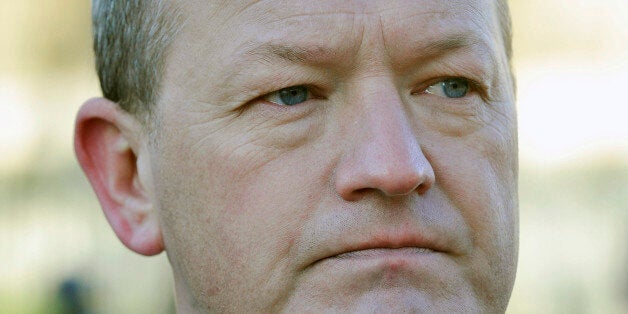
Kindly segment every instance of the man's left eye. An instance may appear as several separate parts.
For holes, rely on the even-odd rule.
[[[471,88],[471,84],[468,79],[462,78],[450,78],[438,82],[428,87],[425,91],[427,93],[443,97],[450,98],[461,98],[466,96]]]
[[[263,97],[265,100],[279,105],[292,106],[306,101],[311,98],[311,93],[308,87],[300,85],[301,86],[294,86],[285,88],[268,94]]]

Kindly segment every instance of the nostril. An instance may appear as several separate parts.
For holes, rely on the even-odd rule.
[[[423,182],[425,183],[421,183],[416,189],[417,193],[421,194],[422,195],[426,193],[430,188],[431,187],[431,183]]]
[[[416,193],[423,195],[430,189],[434,182],[434,173],[429,162],[424,158],[408,159],[408,162],[400,163],[397,161],[376,163],[360,162],[362,159],[353,159],[352,162],[345,162],[336,174],[335,187],[338,194],[344,199],[348,201],[358,201],[368,194],[375,192],[389,197],[396,196],[410,195]]]
[[[426,160],[425,159],[426,166],[421,170],[423,170],[420,175],[420,183],[415,189],[418,193],[422,195],[426,193],[431,188],[435,181],[435,175],[430,163]]]
[[[350,201],[358,201],[362,199],[366,194],[368,194],[371,189],[369,188],[363,188],[361,189],[353,190],[344,197],[345,200]]]
[[[405,176],[401,173],[397,172],[382,178],[377,186],[379,190],[380,190],[389,196],[395,196],[406,195],[410,194],[414,192],[422,185],[424,180],[423,176],[419,173],[415,172],[406,172]]]

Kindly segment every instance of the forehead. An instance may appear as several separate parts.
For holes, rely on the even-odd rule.
[[[260,47],[269,50],[267,42],[280,49],[271,54],[288,56],[296,50],[302,50],[318,62],[330,61],[336,64],[348,64],[365,54],[383,53],[386,59],[396,65],[415,64],[413,59],[431,49],[435,51],[447,50],[448,46],[465,45],[481,47],[476,53],[486,58],[493,59],[493,63],[507,64],[503,62],[494,62],[498,54],[506,59],[494,0],[461,0],[435,1],[431,0],[393,1],[354,0],[286,1],[181,1],[177,4],[184,17],[185,23],[171,50],[172,59],[170,63],[179,74],[169,79],[180,79],[190,73],[197,73],[199,68],[214,69],[214,74],[208,72],[203,76],[224,75],[218,68],[226,71],[239,61],[245,60]],[[293,47],[282,54],[281,47]],[[374,58],[359,58],[370,61]]]
[[[326,38],[332,39],[348,35],[358,35],[370,29],[380,29],[383,40],[394,41],[398,39],[416,40],[422,37],[436,36],[454,31],[492,35],[499,24],[495,22],[496,6],[493,0],[453,0],[445,1],[421,0],[399,1],[347,0],[327,0],[311,1],[307,0],[273,1],[204,1],[180,1],[178,6],[184,13],[188,32],[198,37],[205,37],[215,42],[220,42],[224,44],[253,39],[260,41],[265,41],[282,36],[287,36],[301,40]]]

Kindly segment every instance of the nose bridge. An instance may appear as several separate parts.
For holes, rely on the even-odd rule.
[[[415,135],[408,116],[398,93],[394,86],[385,86],[393,84],[381,82],[369,85],[375,86],[366,94],[362,103],[363,107],[361,125],[364,136],[363,141],[355,144],[360,144],[360,151],[367,156],[377,157],[378,160],[399,163],[405,160],[407,162],[414,158],[417,150],[420,150],[418,140]],[[379,166],[384,167],[391,165],[388,163],[384,163]]]
[[[362,194],[366,190],[378,190],[387,195],[401,195],[410,193],[414,191],[424,192],[432,184],[434,175],[431,166],[423,154],[415,131],[399,93],[392,80],[381,77],[364,78],[354,90],[358,95],[352,98],[356,100],[349,106],[353,112],[357,112],[353,121],[349,134],[353,134],[343,162],[339,165],[336,186],[338,193],[347,199],[352,199]]]

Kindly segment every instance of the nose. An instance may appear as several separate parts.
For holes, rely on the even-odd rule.
[[[435,181],[435,176],[431,165],[422,150],[398,93],[394,87],[386,89],[384,84],[377,84],[378,91],[369,93],[368,97],[360,97],[359,110],[360,114],[354,117],[352,122],[343,130],[351,137],[342,157],[337,166],[335,176],[335,188],[338,194],[345,200],[352,201],[358,200],[369,192],[377,191],[387,196],[397,196],[415,193],[423,194],[428,191]]]

